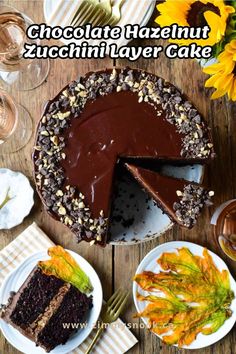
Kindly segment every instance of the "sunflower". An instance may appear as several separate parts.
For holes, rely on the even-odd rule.
[[[212,46],[221,40],[225,33],[227,22],[229,15],[235,12],[234,7],[225,4],[223,0],[167,0],[163,3],[157,5],[157,10],[161,13],[154,21],[162,27],[171,25],[175,23],[180,26],[199,27],[209,26],[210,30],[208,34],[210,38],[201,40],[189,39],[173,40],[171,41],[183,45],[187,45],[193,43],[203,46],[207,45]]]
[[[214,87],[216,90],[211,97],[212,99],[216,99],[228,93],[228,98],[236,102],[236,39],[232,39],[231,42],[226,45],[224,50],[218,57],[218,62],[203,69],[203,72],[207,74],[212,75],[205,83],[205,87]]]

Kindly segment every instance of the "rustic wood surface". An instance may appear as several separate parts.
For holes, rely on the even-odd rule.
[[[56,222],[45,213],[37,195],[35,193],[35,205],[32,212],[21,225],[9,231],[0,231],[0,249],[4,247],[29,225],[34,221],[50,236],[53,241],[79,253],[84,257],[95,267],[102,281],[105,300],[109,297],[117,287],[121,286],[131,290],[133,276],[139,263],[148,252],[158,245],[168,241],[177,240],[188,240],[207,247],[221,256],[225,260],[234,276],[236,275],[236,264],[225,257],[214,242],[213,231],[210,225],[210,218],[215,207],[221,203],[236,196],[236,104],[229,103],[225,98],[215,101],[210,100],[210,91],[203,88],[206,77],[202,72],[197,62],[189,60],[169,60],[162,54],[160,60],[147,60],[143,59],[133,63],[119,59],[116,63],[108,58],[101,60],[57,60],[51,61],[51,67],[49,76],[46,82],[38,88],[30,92],[12,92],[15,99],[26,107],[32,115],[35,127],[39,118],[42,107],[45,101],[52,97],[67,83],[78,76],[90,70],[94,70],[114,65],[121,66],[127,65],[147,70],[161,76],[170,81],[186,93],[206,118],[212,129],[216,150],[218,157],[206,170],[206,182],[216,193],[214,201],[214,207],[207,210],[202,214],[196,227],[191,232],[175,227],[164,235],[153,241],[149,241],[141,245],[112,247],[108,246],[104,249],[83,244],[76,244],[73,235],[65,228]],[[176,353],[197,354],[201,351],[184,351],[164,345],[158,338],[142,328],[134,328],[133,331],[139,340],[139,344],[129,351],[133,354],[172,354]],[[0,155],[0,167],[5,167],[22,172],[29,177],[33,186],[31,153],[33,144],[33,135],[31,140],[25,148],[17,153],[2,157]],[[34,21],[39,23],[43,21],[43,0],[6,0],[0,2],[14,6],[29,15]],[[208,348],[201,350],[202,354],[236,354],[236,333],[235,328],[223,340]],[[19,353],[0,334],[0,354],[14,354]],[[131,294],[130,296],[128,308],[122,317],[126,322],[139,323],[131,317],[135,312]],[[135,44],[147,45],[148,41],[141,41]]]

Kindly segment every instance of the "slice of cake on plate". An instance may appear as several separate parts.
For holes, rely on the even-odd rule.
[[[75,286],[52,275],[46,275],[39,267],[35,267],[20,288],[16,293],[12,293],[8,301],[7,305],[2,308],[1,318],[11,325],[31,340],[35,342],[37,346],[41,346],[48,353],[60,344],[65,344],[71,336],[76,330],[70,325],[71,323],[82,324],[86,320],[86,316],[92,306],[92,297],[89,297],[81,292]]]

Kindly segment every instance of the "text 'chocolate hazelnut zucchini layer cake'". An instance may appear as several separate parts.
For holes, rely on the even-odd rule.
[[[118,162],[123,163],[132,160],[132,164],[135,168],[135,162],[149,159],[170,164],[205,164],[214,157],[213,145],[208,126],[194,106],[176,87],[153,74],[138,70],[127,69],[114,69],[90,73],[69,84],[52,100],[47,103],[37,131],[36,144],[33,155],[37,188],[40,196],[49,213],[57,220],[68,226],[77,237],[78,241],[84,240],[94,244],[105,245],[109,240],[109,223],[116,167]],[[182,226],[190,228],[194,225],[204,205],[208,204],[212,193],[204,190],[203,187],[163,176],[158,177],[153,173],[148,175],[147,181],[152,185],[150,189],[159,190],[161,198],[151,193],[158,205],[172,220]],[[133,175],[139,175],[138,167],[133,169],[126,166]],[[172,198],[167,194],[171,188]],[[139,184],[143,188],[143,180]]]

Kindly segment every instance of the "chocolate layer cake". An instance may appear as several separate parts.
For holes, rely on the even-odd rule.
[[[8,303],[2,310],[1,318],[14,327],[27,337],[43,348],[49,352],[57,346],[61,344],[65,344],[70,337],[76,330],[70,327],[66,328],[62,324],[79,323],[83,323],[87,313],[92,306],[92,298],[85,295],[72,285],[52,276],[45,275],[38,266],[30,274],[17,293],[13,294],[9,299]]]
[[[182,179],[178,179],[162,175],[152,171],[126,163],[125,165],[130,172],[138,182],[156,202],[159,207],[169,216],[172,221],[184,227],[191,228],[194,226],[201,211],[204,206],[212,205],[210,200],[214,193],[214,192],[205,190],[203,187],[198,184],[187,181]]]
[[[91,243],[106,244],[112,196],[114,173],[117,162],[126,158],[153,159],[178,163],[204,163],[210,160],[214,154],[213,147],[208,127],[195,107],[173,85],[154,75],[139,70],[119,69],[113,69],[100,72],[90,73],[69,84],[53,99],[46,106],[38,127],[35,150],[33,156],[37,188],[40,196],[49,213],[67,226],[76,234],[78,241],[85,240]]]

